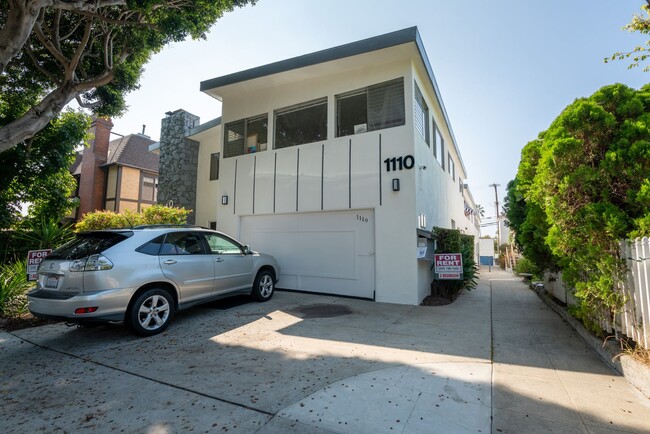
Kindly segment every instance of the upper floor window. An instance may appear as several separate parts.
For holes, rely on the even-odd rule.
[[[450,153],[448,155],[448,170],[453,180],[455,181],[455,164],[453,159]]]
[[[311,102],[276,111],[275,118],[275,149],[279,149],[297,145],[325,140],[327,139],[327,98],[322,98]]]
[[[403,125],[405,121],[404,96],[403,77],[336,96],[336,136],[339,137]]]
[[[244,119],[226,124],[225,127],[224,152],[224,158],[262,151],[266,151],[267,147],[268,115],[262,115],[257,117]]]
[[[429,146],[429,111],[428,107],[420,90],[416,82],[414,82],[415,95],[414,106],[414,120],[415,128],[419,131],[421,135],[425,140],[425,141]]]
[[[440,131],[435,124],[434,120],[434,144],[433,149],[436,159],[444,170],[444,140],[441,135]]]

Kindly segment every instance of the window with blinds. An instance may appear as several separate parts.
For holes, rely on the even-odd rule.
[[[244,119],[229,123],[225,125],[224,150],[224,158],[236,156],[267,150],[268,115],[265,115]]]
[[[428,107],[420,90],[416,82],[414,82],[415,95],[414,108],[414,120],[415,128],[419,131],[421,135],[425,140],[428,146],[430,142],[429,137],[429,125],[428,121],[429,117],[429,112]]]
[[[211,154],[210,165],[210,171],[209,180],[218,180],[219,178],[219,167],[220,153],[213,153]]]
[[[322,98],[317,100],[280,110],[276,111],[275,116],[275,136],[274,145],[275,149],[279,149],[314,142],[327,140],[327,98]]]
[[[434,119],[434,141],[433,152],[436,159],[444,170],[444,141],[440,132],[436,125]]]
[[[455,181],[455,164],[451,155],[452,154],[448,154],[448,169],[449,173],[454,181]]]
[[[336,96],[336,116],[337,122],[336,133],[338,137],[362,133],[397,126],[405,125],[404,91],[403,78],[399,78]]]

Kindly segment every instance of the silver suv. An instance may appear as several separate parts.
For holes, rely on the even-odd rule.
[[[249,247],[222,233],[199,227],[154,225],[127,229],[94,231],[79,233],[74,240],[55,250],[40,264],[37,285],[28,295],[30,311],[37,317],[57,319],[89,326],[108,321],[123,321],[132,332],[141,336],[149,336],[165,331],[176,312],[194,305],[240,293],[247,293],[259,301],[268,301],[272,296],[281,270],[272,256],[251,251]]]

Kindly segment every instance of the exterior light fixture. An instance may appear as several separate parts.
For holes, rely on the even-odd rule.
[[[392,190],[395,191],[400,191],[400,182],[399,178],[395,178],[393,179],[392,180]]]
[[[227,205],[228,203],[228,197],[227,195],[223,195],[221,198],[221,204],[223,205]]]

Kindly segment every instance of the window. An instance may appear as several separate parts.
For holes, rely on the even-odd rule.
[[[275,115],[275,149],[279,149],[298,145],[302,144],[315,142],[327,139],[327,99],[323,98],[318,100],[281,110],[277,111]]]
[[[202,254],[206,253],[203,246],[203,241],[200,233],[196,232],[174,232],[167,234],[165,241],[161,248],[160,255],[183,255]]]
[[[153,202],[157,202],[157,195],[158,179],[159,178],[147,175],[142,175],[141,192],[140,196],[142,201]]]
[[[219,165],[220,153],[213,153],[212,155],[211,153],[210,166],[210,175],[209,180],[218,180],[219,178]]]
[[[267,147],[268,115],[263,115],[257,117],[245,119],[229,123],[225,125],[224,151],[224,158],[243,155],[260,151],[265,151]]]
[[[455,165],[452,157],[451,154],[448,154],[448,170],[453,180],[455,181]]]
[[[458,182],[459,180],[459,190],[462,195],[464,188],[464,184],[461,178],[459,176]]]
[[[451,219],[451,229],[456,229],[456,224],[455,220]]]
[[[434,122],[434,144],[433,149],[435,158],[444,170],[444,141],[440,132],[440,131],[435,124],[435,119]]]
[[[420,133],[425,140],[426,142],[428,146],[430,142],[429,137],[429,112],[428,107],[420,90],[416,83],[414,82],[415,93],[414,110],[414,123],[416,128]]]
[[[403,125],[405,124],[404,92],[402,77],[391,81],[381,83],[336,96],[337,123],[335,136],[339,137]]]
[[[208,243],[213,254],[242,254],[241,248],[238,244],[231,240],[222,236],[216,234],[206,233],[205,235]]]
[[[216,230],[217,222],[215,221],[209,221],[208,223],[208,227],[213,230]]]

